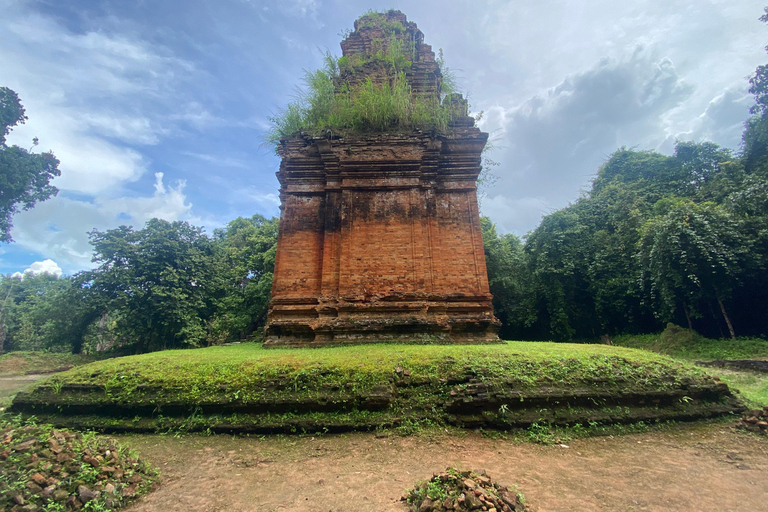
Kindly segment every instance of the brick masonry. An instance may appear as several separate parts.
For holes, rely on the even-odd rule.
[[[497,343],[498,320],[494,317],[489,290],[476,193],[476,182],[481,169],[481,154],[489,135],[475,127],[473,118],[466,116],[466,102],[458,96],[448,99],[460,111],[446,136],[420,132],[346,137],[313,137],[300,133],[283,140],[278,150],[282,159],[279,172],[281,213],[272,295],[264,346],[317,346],[352,343],[399,342]],[[419,64],[408,78],[417,93],[439,95],[441,78],[432,52],[417,27],[396,10],[386,14],[408,28],[400,36],[414,42]],[[357,29],[341,44],[345,55],[367,51],[378,34],[376,27],[361,29]]]

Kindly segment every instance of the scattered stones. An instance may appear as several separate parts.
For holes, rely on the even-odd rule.
[[[762,409],[758,409],[748,410],[743,413],[741,421],[737,424],[737,428],[764,435],[768,435],[768,405]]]
[[[504,512],[520,512],[526,510],[523,495],[517,491],[493,482],[484,470],[462,471],[449,467],[443,473],[435,474],[431,480],[419,483],[400,499],[409,503],[411,512],[485,511]]]
[[[62,430],[54,430],[46,425],[22,425],[0,422],[0,473],[4,478],[0,479],[0,510],[20,512],[25,511],[57,510],[70,511],[84,509],[112,510],[122,507],[131,499],[149,490],[156,473],[145,462],[130,454],[118,455],[121,449],[113,439]],[[108,460],[109,466],[103,463]]]

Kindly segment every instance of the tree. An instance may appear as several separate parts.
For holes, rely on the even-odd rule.
[[[94,262],[101,264],[95,270],[81,274],[78,278],[82,284],[81,289],[88,292],[94,306],[88,310],[96,313],[91,319],[96,319],[105,310],[117,315],[118,330],[133,343],[136,352],[178,347],[194,347],[203,345],[207,337],[206,324],[212,315],[222,286],[215,263],[213,243],[200,229],[185,222],[170,222],[158,219],[150,219],[142,230],[136,231],[126,225],[102,233],[96,230],[89,233],[94,250]]]
[[[0,242],[11,242],[12,216],[21,209],[29,210],[39,201],[43,201],[56,194],[59,190],[50,183],[51,179],[60,175],[59,162],[51,152],[36,154],[17,146],[7,146],[6,137],[14,126],[24,123],[27,119],[25,111],[16,93],[5,87],[0,87],[0,122],[2,126],[0,133]],[[37,137],[32,144],[37,145]]]
[[[214,338],[224,340],[245,338],[252,334],[265,319],[271,293],[279,220],[275,218],[268,219],[257,214],[248,219],[240,217],[230,222],[227,227],[214,232],[215,243],[218,247],[218,264],[221,269],[225,288],[225,292],[218,304],[217,311],[209,330]]]
[[[661,320],[671,320],[675,312],[681,308],[691,329],[691,317],[700,316],[701,304],[708,300],[716,300],[727,325],[731,338],[735,338],[735,332],[723,301],[729,297],[735,287],[741,268],[741,261],[750,253],[746,241],[742,234],[736,218],[725,208],[710,202],[698,204],[686,199],[669,199],[656,205],[657,214],[642,227],[641,236],[638,246],[638,256],[644,281],[650,283],[650,293],[656,304],[656,311]]]
[[[39,274],[27,273],[22,276],[0,276],[0,350],[66,350],[68,344],[58,319],[71,319],[73,311],[79,305],[64,301],[58,301],[57,297],[72,286],[71,278],[45,273]]]
[[[488,217],[481,217],[481,223],[490,291],[493,296],[493,303],[495,315],[501,320],[502,326],[499,333],[502,339],[518,339],[524,333],[524,329],[530,326],[536,319],[531,300],[529,276],[527,269],[527,263],[522,241],[516,236],[512,234],[498,235],[495,226]]]

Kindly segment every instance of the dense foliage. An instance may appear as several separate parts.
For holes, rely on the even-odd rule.
[[[184,222],[169,222],[152,218],[141,231],[125,226],[104,232],[94,231],[90,234],[98,268],[69,277],[27,274],[22,277],[3,276],[0,283],[0,347],[9,350],[70,350],[75,353],[118,348],[139,352],[171,348],[196,347],[245,339],[257,333],[257,327],[263,323],[271,289],[277,233],[277,220],[256,215],[250,219],[238,218],[209,238],[201,229]]]
[[[25,110],[15,92],[5,87],[0,87],[0,242],[11,242],[12,216],[21,209],[28,210],[39,201],[44,201],[59,191],[49,181],[60,174],[58,167],[59,162],[51,152],[38,154],[17,146],[7,146],[6,137],[14,127],[27,121]],[[39,143],[36,137],[32,142],[34,147]]]
[[[500,238],[486,220],[484,231],[489,274],[496,310],[509,333],[529,338],[569,340],[576,338],[594,338],[606,334],[659,331],[669,321],[696,329],[712,337],[768,334],[768,275],[768,168],[753,164],[747,144],[739,156],[712,143],[678,142],[673,156],[621,148],[600,169],[590,191],[568,207],[544,217],[539,227],[527,235],[524,245],[510,234]],[[743,138],[747,139],[752,129],[766,120],[754,118],[749,121]]]

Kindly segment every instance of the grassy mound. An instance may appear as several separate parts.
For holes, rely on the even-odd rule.
[[[12,410],[58,425],[101,429],[106,431],[171,429],[258,432],[338,431],[424,424],[451,425],[475,428],[524,428],[533,424],[620,423],[674,419],[692,419],[739,411],[742,407],[725,386],[698,369],[663,356],[635,350],[598,345],[512,342],[493,346],[422,346],[380,345],[304,350],[278,349],[265,350],[256,344],[156,353],[112,359],[81,366],[47,379],[29,392],[16,395]]]

